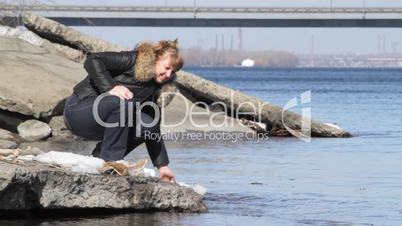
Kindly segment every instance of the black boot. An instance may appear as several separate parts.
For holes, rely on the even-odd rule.
[[[92,156],[95,157],[99,158],[100,157],[101,149],[102,142],[100,142],[96,144],[96,146],[92,152]]]

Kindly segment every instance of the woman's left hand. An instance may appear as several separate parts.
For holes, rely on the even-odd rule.
[[[128,100],[133,98],[133,94],[129,89],[125,87],[120,85],[117,85],[111,89],[108,93],[115,96],[119,97],[119,98]]]
[[[168,166],[163,166],[159,168],[159,172],[160,180],[164,182],[176,182],[176,178],[172,170],[170,170]]]

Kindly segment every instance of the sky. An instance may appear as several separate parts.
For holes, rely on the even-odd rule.
[[[374,54],[379,53],[379,39],[385,40],[385,51],[389,53],[396,52],[402,52],[402,28],[242,28],[243,49],[250,50],[282,50],[302,54],[309,54],[313,52],[317,54],[341,54],[345,53],[368,54]],[[219,48],[222,48],[221,41],[223,35],[225,49],[230,49],[232,38],[235,49],[238,45],[239,28],[183,28],[139,27],[75,27],[81,31],[96,36],[125,47],[133,47],[137,42],[145,40],[153,41],[178,38],[181,46],[185,48],[200,46],[205,49],[214,48],[218,37]],[[119,5],[180,6],[196,6],[260,7],[264,6],[269,7],[331,7],[385,7],[402,7],[402,0],[229,0],[150,0],[146,1],[130,0],[88,0],[84,1],[72,0],[15,0],[13,1],[1,1],[6,3],[36,2],[49,4],[96,5]]]

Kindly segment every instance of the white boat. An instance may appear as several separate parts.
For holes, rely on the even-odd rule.
[[[255,64],[255,62],[251,59],[248,58],[246,59],[241,62],[241,66],[244,67],[253,67]]]

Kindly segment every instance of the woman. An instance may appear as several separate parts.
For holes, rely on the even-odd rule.
[[[154,166],[158,168],[161,181],[175,181],[175,176],[168,166],[169,162],[167,153],[163,139],[156,139],[161,136],[146,136],[147,133],[154,133],[160,135],[159,121],[153,126],[143,126],[152,124],[156,116],[154,109],[145,107],[138,111],[138,105],[150,101],[161,107],[169,103],[173,95],[162,95],[162,92],[171,91],[173,86],[174,73],[182,67],[184,59],[178,54],[177,39],[173,41],[160,41],[154,44],[150,43],[139,43],[133,51],[90,53],[87,57],[84,66],[89,75],[74,87],[74,93],[67,99],[64,111],[64,117],[67,127],[76,135],[93,140],[102,140],[96,146],[91,155],[102,158],[106,161],[112,161],[121,160],[135,148],[144,142]],[[129,111],[135,114],[134,118],[141,120],[130,120],[121,120],[121,113],[125,119],[130,115]],[[106,123],[119,123],[118,126],[106,126],[99,121]]]

